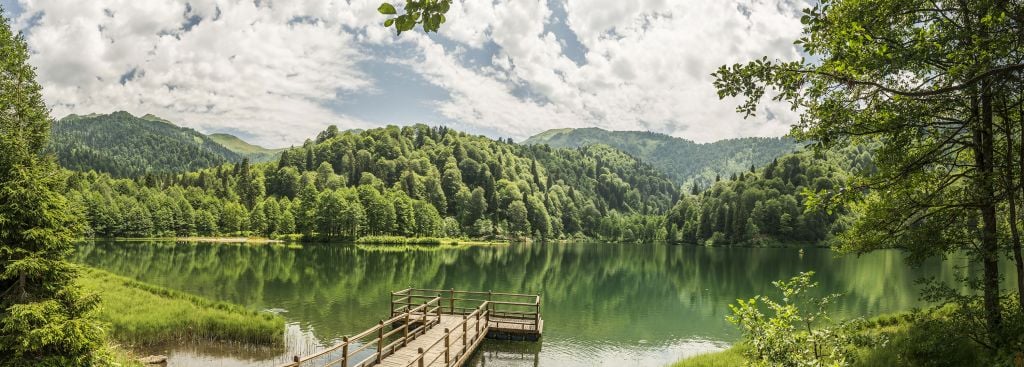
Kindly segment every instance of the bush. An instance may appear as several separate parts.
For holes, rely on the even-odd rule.
[[[776,281],[772,283],[782,292],[783,298],[779,302],[763,296],[757,296],[748,300],[738,300],[737,305],[730,305],[733,314],[726,319],[739,326],[749,348],[744,354],[752,366],[781,366],[785,367],[820,366],[850,366],[855,358],[854,338],[852,330],[856,322],[832,325],[825,309],[837,295],[833,294],[823,298],[808,297],[808,292],[819,284],[810,280],[814,272],[804,272],[786,281]],[[762,313],[760,303],[774,314],[770,317]]]

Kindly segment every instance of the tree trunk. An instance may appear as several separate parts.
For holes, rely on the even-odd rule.
[[[987,325],[991,334],[997,333],[1001,324],[1001,316],[998,259],[999,255],[997,231],[997,218],[994,182],[994,171],[993,116],[991,96],[987,82],[982,82],[980,119],[976,120],[976,128],[974,132],[975,152],[975,160],[979,171],[978,186],[980,196],[979,201],[982,223],[981,244],[979,253],[983,267],[983,277],[982,282],[984,307]],[[977,101],[973,110],[977,111]]]
[[[1016,267],[1016,271],[1018,287],[1018,301],[1023,312],[1024,310],[1024,292],[1020,292],[1024,286],[1024,282],[1020,282],[1024,272],[1021,272],[1021,267],[1024,263],[1021,257],[1021,239],[1018,225],[1017,202],[1018,189],[1016,187],[1016,179],[1014,159],[1013,160],[1014,152],[1013,121],[1007,113],[1003,119],[1006,142],[1004,175],[1006,195],[1008,208],[1008,221],[1011,233],[1012,244]],[[1024,140],[1022,140],[1020,145],[1024,146]],[[1024,129],[1022,129],[1022,134],[1024,134]]]
[[[1015,267],[1017,279],[1018,299],[1019,306],[1024,313],[1024,256],[1022,256],[1022,246],[1020,240],[1014,240],[1012,251],[1015,263]],[[1021,175],[1021,179],[1024,180],[1024,103],[1018,102],[1018,119],[1017,124],[1020,129],[1019,133],[1020,137],[1018,147],[1018,168]],[[1008,195],[1015,198],[1018,193],[1024,194],[1024,184],[1022,187],[1012,191]],[[1009,117],[1010,113],[1008,113],[1007,123],[1012,128],[1011,120]],[[1013,217],[1011,221],[1016,221],[1018,217]]]

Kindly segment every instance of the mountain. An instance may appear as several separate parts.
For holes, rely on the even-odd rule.
[[[107,173],[117,177],[129,177],[144,174],[188,171],[240,160],[242,156],[226,148],[209,137],[192,129],[176,126],[168,121],[152,115],[137,117],[123,111],[107,114],[71,115],[56,122],[52,128],[51,148],[62,166],[69,169],[80,171],[94,170]]]
[[[233,135],[224,133],[215,133],[208,135],[209,138],[232,151],[254,162],[260,162],[274,160],[284,149],[270,149],[251,144]]]
[[[751,166],[760,167],[770,162],[776,157],[799,149],[800,145],[790,138],[743,138],[723,140],[711,143],[698,144],[692,141],[658,133],[635,131],[609,131],[598,128],[582,128],[578,129],[556,129],[543,132],[522,142],[529,145],[546,144],[557,148],[577,147],[595,144],[603,144],[619,149],[640,159],[665,172],[678,183],[695,182],[704,188],[712,182],[716,176],[726,176],[748,170]]]

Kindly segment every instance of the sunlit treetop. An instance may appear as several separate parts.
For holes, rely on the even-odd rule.
[[[398,15],[395,17],[389,18],[384,21],[384,27],[394,27],[399,35],[403,32],[413,30],[417,24],[422,25],[423,32],[437,32],[441,24],[445,23],[446,19],[444,14],[447,13],[451,5],[451,0],[406,0],[404,7],[405,14],[399,16],[395,6],[388,2],[382,3],[378,8],[378,12],[385,15]]]

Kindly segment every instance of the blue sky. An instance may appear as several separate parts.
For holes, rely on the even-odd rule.
[[[7,18],[26,35],[46,100],[56,117],[123,110],[139,115],[151,113],[204,132],[228,132],[264,146],[277,147],[298,144],[332,123],[344,129],[419,123],[444,125],[474,133],[519,140],[551,128],[594,126],[612,130],[651,130],[702,142],[745,136],[779,136],[798,118],[784,106],[767,103],[757,117],[745,120],[734,112],[736,101],[718,101],[709,76],[718,66],[763,56],[792,60],[800,55],[791,42],[800,35],[799,10],[808,5],[802,0],[531,0],[456,0],[439,34],[406,33],[399,37],[381,26],[384,17],[374,12],[380,1],[346,0],[188,0],[0,0]]]

